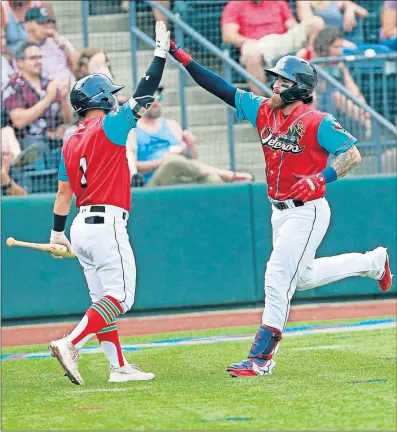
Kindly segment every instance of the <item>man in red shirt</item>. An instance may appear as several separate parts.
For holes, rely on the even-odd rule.
[[[114,95],[124,87],[114,84],[106,75],[94,74],[82,79],[75,84],[70,95],[71,104],[82,120],[77,130],[64,145],[59,170],[59,185],[54,208],[54,225],[49,243],[65,245],[71,252],[72,247],[84,271],[92,303],[83,318],[69,336],[51,342],[49,348],[62,366],[67,377],[76,385],[84,384],[77,365],[80,350],[87,341],[96,335],[109,361],[111,370],[109,382],[121,382],[154,379],[154,374],[144,372],[134,365],[128,364],[122,353],[115,320],[119,315],[128,312],[134,303],[136,276],[135,258],[129,241],[126,226],[131,205],[130,176],[126,152],[126,142],[129,131],[136,126],[136,122],[150,106],[161,79],[169,46],[169,34],[163,22],[156,22],[156,47],[152,63],[140,82],[131,99],[120,108]],[[73,195],[76,195],[76,205],[80,210],[71,227],[71,245],[64,233],[65,226]]]
[[[323,22],[321,18],[313,16],[311,19],[298,24],[287,1],[257,1],[229,1],[223,10],[222,19],[222,36],[224,42],[232,44],[241,50],[241,63],[246,66],[248,72],[263,82],[267,81],[263,69],[263,60],[269,68],[273,60],[279,57],[296,51],[312,41],[315,36],[323,27]],[[261,95],[261,90],[252,83],[249,83],[251,91]]]

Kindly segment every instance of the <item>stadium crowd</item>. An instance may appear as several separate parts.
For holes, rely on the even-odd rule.
[[[71,108],[68,96],[72,85],[79,79],[92,73],[103,73],[113,79],[112,69],[104,49],[94,47],[78,50],[59,31],[53,6],[49,2],[37,1],[1,1],[2,13],[1,31],[2,79],[2,120],[1,129],[2,173],[2,193],[6,195],[21,195],[42,191],[34,185],[57,172],[63,143],[78,127],[78,119]],[[368,10],[357,2],[329,0],[316,1],[296,0],[292,10],[290,1],[258,1],[230,1],[225,4],[220,21],[223,42],[237,49],[239,62],[254,76],[266,84],[263,68],[272,64],[283,55],[293,54],[309,60],[327,57],[337,57],[357,49],[357,35],[368,16]],[[251,173],[237,173],[208,166],[198,161],[198,152],[194,136],[188,131],[184,131],[175,120],[162,117],[160,103],[165,93],[162,86],[157,92],[157,101],[129,138],[127,149],[134,186],[157,186],[180,183],[214,183],[236,181],[253,181]],[[372,127],[369,115],[334,88],[330,95],[323,82],[316,93],[315,104],[321,109],[323,99],[330,96],[336,108],[363,126],[369,135]],[[396,0],[385,0],[381,6],[377,42],[389,50],[397,51]],[[345,65],[340,62],[319,65],[364,103],[363,92]],[[118,8],[122,11],[128,11],[128,1],[119,1]],[[176,2],[159,1],[166,9],[172,9]],[[153,9],[155,20],[166,19],[158,10]],[[250,89],[260,95],[261,90],[249,81]],[[120,105],[127,100],[128,95],[118,96]],[[91,0],[93,9],[96,1]]]

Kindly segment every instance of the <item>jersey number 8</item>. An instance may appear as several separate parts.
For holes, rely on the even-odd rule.
[[[86,157],[84,156],[80,158],[80,163],[79,168],[82,173],[81,180],[80,178],[80,183],[81,187],[85,188],[87,185],[87,180],[86,176],[87,164]]]

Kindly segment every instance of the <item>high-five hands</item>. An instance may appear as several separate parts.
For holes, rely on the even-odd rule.
[[[171,40],[170,43],[170,53],[172,56],[174,58],[179,62],[183,64],[185,67],[189,64],[192,59],[191,55],[185,52],[180,48],[177,46],[175,42]]]
[[[170,48],[170,32],[166,30],[168,29],[163,21],[157,21],[155,30],[156,40],[156,47],[154,51],[154,55],[158,57],[166,58],[169,52]]]

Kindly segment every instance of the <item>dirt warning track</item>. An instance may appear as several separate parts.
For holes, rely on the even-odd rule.
[[[235,310],[169,315],[160,315],[147,317],[129,318],[123,318],[118,321],[118,328],[120,336],[129,336],[204,329],[227,327],[235,327],[249,325],[257,325],[261,322],[262,308]],[[344,319],[392,316],[397,316],[397,299],[357,302],[348,302],[340,303],[292,306],[290,315],[289,322]],[[50,341],[61,337],[71,331],[77,323],[55,323],[6,327],[2,327],[2,347],[40,344],[46,344]]]

